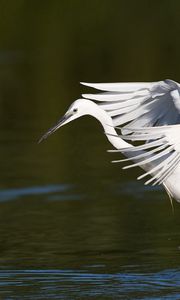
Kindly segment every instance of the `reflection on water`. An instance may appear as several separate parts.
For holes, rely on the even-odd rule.
[[[1,286],[0,296],[4,296],[9,297],[6,299],[19,299],[20,296],[26,299],[88,299],[92,297],[96,299],[122,299],[147,299],[162,299],[162,294],[164,299],[179,299],[180,286],[180,271],[171,269],[158,272],[153,274],[149,273],[135,273],[131,272],[127,273],[121,273],[111,274],[94,272],[90,272],[90,270],[44,270],[18,270],[0,271],[0,288]],[[8,287],[12,291],[8,293]]]
[[[14,200],[23,197],[28,196],[47,195],[46,199],[53,200],[69,200],[67,199],[74,200],[78,200],[82,199],[83,195],[76,194],[75,190],[75,186],[71,184],[59,184],[57,185],[39,186],[19,188],[13,189],[0,189],[0,202]],[[117,195],[130,195],[136,198],[144,199],[146,193],[150,191],[151,193],[163,190],[160,186],[146,186],[136,181],[130,181],[126,183],[118,183],[111,186],[112,190],[111,189],[112,194]],[[156,194],[155,197],[161,197],[161,194]]]
[[[0,191],[1,208],[0,215],[0,262],[1,266],[0,275],[0,295],[6,299],[86,299],[92,297],[96,299],[153,299],[178,299],[180,291],[179,251],[180,247],[179,231],[179,218],[172,215],[170,209],[162,200],[162,190],[150,190],[136,182],[129,182],[129,190],[125,184],[104,185],[99,194],[94,192],[94,197],[89,198],[89,192],[85,193],[84,188],[80,185],[61,184],[52,186],[44,186],[4,190]],[[155,212],[152,206],[159,210],[156,223],[152,222]],[[143,198],[134,197],[134,193],[143,194]],[[131,195],[128,190],[134,191]],[[173,232],[169,225],[174,227]],[[100,193],[104,198],[99,198]],[[119,195],[121,190],[123,197]],[[154,194],[154,200],[150,198]]]
[[[18,199],[20,197],[25,196],[38,195],[58,192],[62,192],[67,190],[68,188],[69,190],[69,185],[62,184],[64,185],[59,185],[40,187],[41,186],[37,187],[21,188],[14,189],[0,190],[0,202],[5,201]]]

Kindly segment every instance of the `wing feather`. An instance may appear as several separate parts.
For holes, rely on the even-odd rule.
[[[143,128],[129,129],[132,133],[125,136],[121,135],[119,136],[127,140],[135,141],[146,141],[147,143],[142,145],[133,147],[129,147],[128,150],[131,154],[130,159],[120,160],[123,161],[127,161],[132,160],[136,162],[127,166],[123,167],[125,169],[140,166],[142,167],[148,164],[149,168],[147,172],[137,178],[141,179],[151,174],[152,178],[146,181],[145,184],[160,184],[164,183],[167,178],[172,174],[180,162],[180,138],[179,140],[180,132],[180,125],[174,125],[172,126],[151,127]],[[137,156],[137,150],[143,150],[146,148],[147,152],[139,153]],[[133,155],[133,150],[136,150],[135,155]]]
[[[133,160],[134,164],[124,167],[125,168],[140,166],[147,171],[138,177],[139,180],[151,174],[152,178],[147,180],[144,184],[159,184],[164,183],[167,178],[173,173],[180,161],[180,143],[179,139],[180,135],[180,105],[180,86],[177,82],[167,79],[167,80],[155,82],[145,82],[139,83],[135,82],[129,83],[81,83],[85,85],[103,92],[92,94],[83,94],[84,98],[95,101],[112,119],[114,127],[121,126],[121,134],[119,137],[129,141],[140,141],[141,145],[114,150],[110,150],[110,152],[121,152],[128,155],[129,159],[122,160],[126,162]]]
[[[149,91],[144,89],[145,90],[140,90],[136,92],[108,92],[93,94],[82,94],[83,97],[87,99],[98,101],[104,101],[108,102],[115,101],[123,101],[131,99],[136,98],[142,97],[150,95],[150,93]]]
[[[84,98],[96,101],[98,101],[98,105],[108,113],[112,118],[114,126],[122,125],[125,127],[121,134],[127,134],[126,129],[129,125],[132,129],[136,127],[151,126],[149,127],[156,126],[170,125],[177,124],[180,120],[180,85],[174,81],[166,79],[168,80],[155,82],[129,83],[82,83],[82,84],[92,88],[94,88],[104,92],[93,94],[83,94]]]
[[[127,92],[132,92],[143,89],[148,89],[152,87],[153,83],[151,82],[145,82],[123,83],[89,83],[81,82],[81,84],[86,86],[94,88],[99,90],[106,91],[110,91]]]

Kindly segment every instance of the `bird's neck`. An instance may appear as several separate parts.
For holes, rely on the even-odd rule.
[[[113,122],[111,117],[103,110],[98,106],[97,107],[96,112],[94,115],[95,118],[101,123],[103,127],[108,140],[116,149],[121,149],[129,147],[133,147],[133,146],[122,139],[118,136],[116,131],[113,126]]]

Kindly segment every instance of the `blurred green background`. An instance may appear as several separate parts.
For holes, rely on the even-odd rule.
[[[147,1],[95,0],[57,1],[0,0],[0,171],[0,255],[1,269],[40,269],[65,268],[78,270],[94,266],[94,272],[109,273],[129,270],[126,266],[135,266],[136,273],[161,270],[179,267],[179,251],[180,237],[179,204],[175,204],[175,215],[172,214],[168,198],[161,189],[144,187],[142,182],[137,183],[135,178],[142,172],[141,170],[125,171],[121,170],[121,165],[111,165],[110,160],[120,157],[106,152],[111,147],[97,121],[87,117],[78,120],[64,127],[40,145],[36,144],[42,134],[62,116],[70,104],[89,89],[79,85],[80,81],[93,82],[154,81],[169,78],[180,82],[180,28],[179,19],[180,5],[179,1]],[[25,287],[18,289],[7,284],[3,291],[18,294],[20,298],[30,293]],[[31,288],[31,299],[39,294]],[[134,292],[132,300],[138,295]],[[64,295],[69,292],[65,289]]]

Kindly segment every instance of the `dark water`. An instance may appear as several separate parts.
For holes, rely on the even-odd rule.
[[[0,1],[0,299],[148,299],[180,299],[180,206],[176,202],[174,215],[167,196],[161,188],[146,187],[135,179],[141,172],[140,170],[122,171],[120,165],[109,163],[118,155],[105,152],[112,147],[108,143],[99,124],[94,120],[87,117],[66,126],[39,146],[37,140],[65,111],[69,104],[86,89],[78,85],[78,81],[151,81],[169,77],[180,81],[179,2],[175,1],[125,1],[18,1]]]

